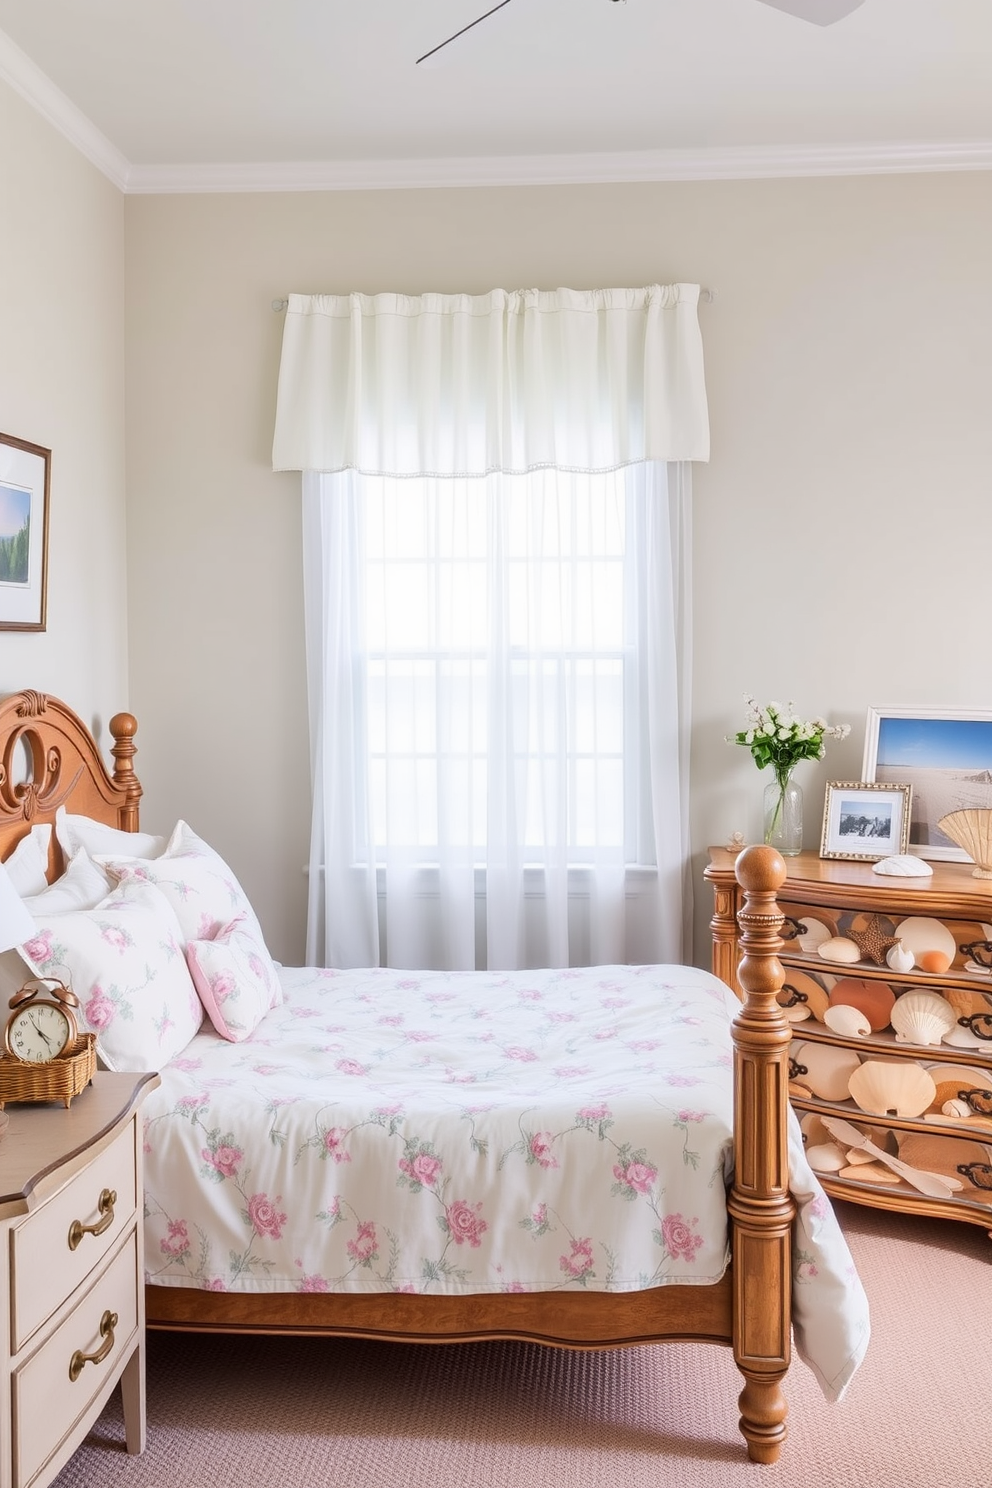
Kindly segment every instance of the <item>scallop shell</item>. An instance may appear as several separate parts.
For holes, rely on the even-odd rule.
[[[898,923],[895,933],[917,960],[921,953],[931,950],[941,950],[948,956],[948,966],[952,963],[957,950],[955,937],[945,924],[935,918],[911,916]]]
[[[992,998],[980,991],[948,987],[941,992],[957,1017],[968,1017],[975,1014],[992,1013]]]
[[[806,1156],[810,1166],[815,1172],[837,1172],[847,1165],[847,1156],[841,1147],[833,1141],[828,1143],[811,1146],[806,1148]]]
[[[942,1042],[951,1047],[958,1048],[977,1049],[988,1048],[988,1040],[983,1039],[971,1029],[962,1026],[956,1022],[954,1026],[943,1035]]]
[[[913,969],[915,962],[915,958],[911,950],[906,947],[901,939],[898,939],[895,945],[889,948],[886,954],[886,963],[890,969],[900,973],[907,973]]]
[[[949,813],[940,819],[937,824],[939,829],[975,861],[973,876],[979,878],[992,878],[992,809],[968,808]]]
[[[835,932],[831,926],[816,918],[800,914],[799,919],[806,928],[805,932],[797,937],[797,943],[805,954],[814,954],[820,944],[833,936]]]
[[[865,1037],[871,1033],[871,1025],[868,1018],[858,1007],[844,1003],[838,1003],[828,1007],[824,1019],[825,1024],[834,1032],[847,1037]]]
[[[912,854],[897,854],[881,859],[872,865],[872,872],[883,876],[900,877],[924,877],[932,875],[933,870],[930,864]]]
[[[941,1114],[955,1118],[967,1119],[971,1117],[973,1113],[967,1102],[956,1098],[945,1101],[941,1106]]]
[[[891,1062],[870,1060],[860,1064],[850,1077],[849,1086],[850,1094],[860,1108],[868,1113],[882,1116],[893,1113],[903,1118],[913,1118],[920,1115],[933,1101],[936,1089],[933,1079],[920,1065],[909,1061]]]
[[[805,1066],[806,1072],[796,1077],[812,1090],[813,1094],[826,1101],[839,1102],[847,1099],[850,1078],[860,1066],[859,1057],[854,1050],[819,1042],[806,1041],[793,1044],[792,1053],[800,1065]]]
[[[818,1113],[810,1111],[801,1116],[800,1126],[804,1141],[807,1146],[829,1144],[833,1139]]]
[[[834,963],[853,964],[859,961],[861,956],[860,949],[855,942],[843,937],[833,936],[817,945],[817,953],[823,959]]]
[[[830,1002],[832,1006],[843,1004],[859,1009],[867,1018],[872,1031],[879,1031],[887,1027],[895,1001],[895,996],[887,982],[852,978],[843,978],[838,980],[830,990]]]
[[[939,1045],[944,1036],[956,1025],[956,1016],[953,1010],[940,994],[923,990],[909,990],[897,999],[891,1013],[890,1021],[896,1033],[896,1041],[922,1045]]]

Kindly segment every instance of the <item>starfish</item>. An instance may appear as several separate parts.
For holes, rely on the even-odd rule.
[[[885,964],[886,952],[898,942],[897,937],[886,935],[882,929],[881,918],[877,913],[870,917],[865,929],[858,931],[850,930],[846,932],[848,938],[856,943],[861,953],[862,958],[880,965]]]

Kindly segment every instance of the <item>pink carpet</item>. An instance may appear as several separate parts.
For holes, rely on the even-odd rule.
[[[730,1488],[767,1482],[770,1488],[985,1488],[992,1480],[992,1242],[979,1227],[916,1219],[845,1205],[838,1209],[871,1301],[874,1331],[867,1359],[841,1404],[827,1405],[807,1368],[796,1361],[787,1380],[790,1434],[781,1463],[767,1469],[748,1463],[736,1424],[740,1381],[728,1349],[672,1344],[597,1354],[569,1354],[512,1342],[421,1348],[357,1341],[224,1339],[153,1334],[148,1341],[149,1446],[141,1458],[125,1455],[119,1401],[113,1398],[95,1430],[56,1481],[59,1488],[186,1488],[346,1485],[350,1488],[691,1488]]]

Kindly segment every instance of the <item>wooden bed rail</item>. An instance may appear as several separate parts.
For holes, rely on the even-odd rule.
[[[733,1219],[734,1357],[746,1383],[740,1397],[741,1425],[752,1461],[775,1462],[786,1436],[786,1403],[780,1386],[790,1361],[791,1247],[795,1205],[790,1193],[787,1144],[788,1064],[791,1027],[776,999],[785,977],[778,956],[783,918],[775,898],[787,875],[784,861],[772,847],[755,846],[745,849],[737,859],[735,874],[744,892],[744,903],[738,914],[743,956],[738,971],[745,1002],[733,1025],[735,1176],[727,1207]]]

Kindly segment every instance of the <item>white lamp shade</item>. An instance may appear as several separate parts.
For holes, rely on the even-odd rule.
[[[16,890],[1,862],[0,865],[0,953],[21,945],[36,934],[37,928],[33,919]]]

